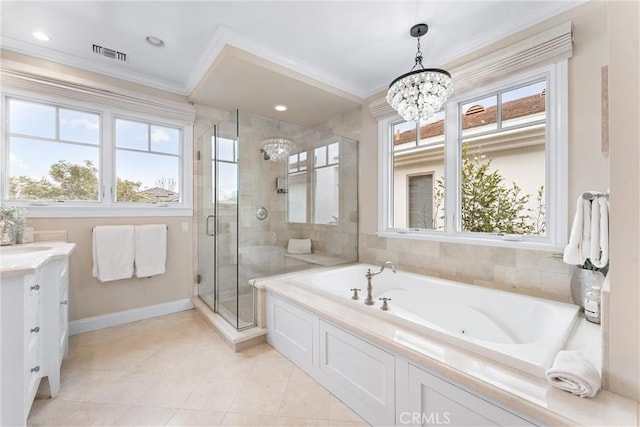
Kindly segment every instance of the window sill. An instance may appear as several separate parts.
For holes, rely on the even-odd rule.
[[[431,241],[487,246],[537,250],[553,252],[563,251],[565,244],[561,245],[538,241],[524,240],[517,241],[513,240],[506,240],[490,237],[473,237],[458,235],[446,234],[445,232],[439,233],[431,233],[415,231],[392,231],[388,230],[375,233],[379,237]]]
[[[193,217],[193,209],[184,207],[168,207],[146,206],[135,207],[129,206],[117,206],[113,207],[95,206],[58,206],[42,206],[24,205],[13,205],[27,209],[28,218],[37,218],[56,217],[54,218],[77,217]]]

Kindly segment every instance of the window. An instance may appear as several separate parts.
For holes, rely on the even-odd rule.
[[[178,190],[180,186],[180,129],[118,118],[115,121],[116,169],[116,202],[162,203],[180,203],[180,194]]]
[[[433,174],[420,174],[408,177],[408,190],[409,200],[408,205],[409,215],[409,228],[414,229],[434,229],[433,199]]]
[[[9,204],[29,207],[31,216],[86,216],[105,215],[143,215],[142,211],[134,211],[147,206],[144,215],[190,215],[191,209],[191,158],[187,154],[191,149],[191,126],[182,121],[153,117],[116,108],[42,95],[35,98],[32,93],[3,93],[5,129],[2,152],[9,154],[3,157],[0,166],[3,184],[0,189],[3,201]],[[174,207],[163,212],[147,210],[156,207]]]
[[[9,116],[7,133],[9,157],[8,172],[8,200],[80,201],[97,201],[99,197],[99,182],[101,118],[98,113],[64,108],[54,105],[39,103],[16,99],[8,99],[7,103]]]
[[[211,138],[212,168],[216,173],[211,175],[213,180],[211,188],[217,193],[218,203],[237,204],[238,200],[238,143],[237,139],[227,138],[219,136],[217,150],[218,160],[216,163],[215,154],[216,156],[215,137]],[[215,181],[216,177],[217,174],[217,186]]]
[[[565,238],[561,219],[566,215],[566,118],[566,62],[562,61],[535,72],[463,94],[449,100],[444,110],[423,123],[405,122],[395,116],[380,121],[382,166],[381,193],[384,208],[381,213],[380,230],[385,236],[410,235],[415,237],[454,241],[493,241],[500,245],[561,246]]]
[[[307,152],[303,152],[289,156],[288,173],[288,221],[292,223],[307,223]]]

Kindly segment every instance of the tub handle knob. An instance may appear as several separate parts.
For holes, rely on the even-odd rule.
[[[391,298],[383,297],[382,297],[378,299],[382,301],[383,301],[382,306],[379,308],[384,311],[390,310],[389,309],[388,301],[391,301]]]
[[[349,290],[353,292],[353,294],[351,298],[354,300],[358,300],[359,298],[358,292],[362,290],[359,288],[353,288]]]

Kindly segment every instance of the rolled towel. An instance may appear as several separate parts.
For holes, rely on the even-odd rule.
[[[574,351],[560,351],[556,356],[552,366],[546,372],[547,381],[553,386],[581,397],[594,397],[597,393],[601,386],[601,378],[598,371],[580,352]]]

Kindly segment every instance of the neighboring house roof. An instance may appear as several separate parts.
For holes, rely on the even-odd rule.
[[[546,111],[545,110],[545,90],[541,93],[503,103],[502,106],[502,119],[503,121]],[[497,107],[493,106],[486,108],[480,105],[473,105],[464,114],[462,125],[463,130],[496,122],[497,114]],[[426,124],[420,127],[420,132],[421,139],[424,139],[444,134],[444,120],[440,120],[435,122]],[[416,133],[415,128],[401,133],[397,133],[394,138],[394,145],[398,145],[411,142],[416,141]]]
[[[154,198],[161,199],[168,202],[179,201],[179,193],[157,187],[147,189],[140,192],[141,193],[150,196]]]

